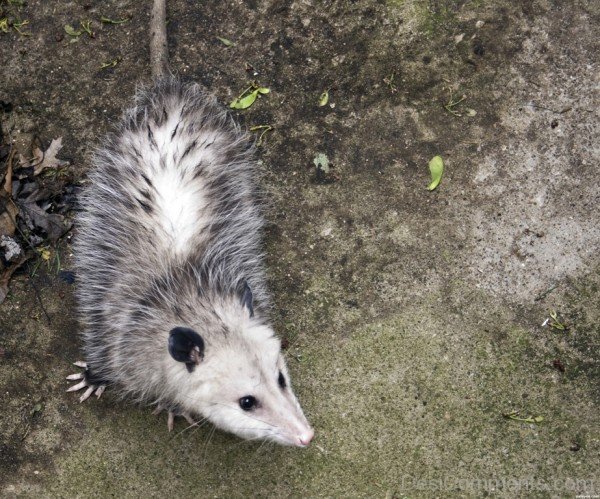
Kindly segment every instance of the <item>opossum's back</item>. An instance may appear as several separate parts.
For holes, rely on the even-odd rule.
[[[95,155],[89,186],[83,197],[77,253],[78,271],[84,275],[83,288],[101,290],[115,281],[125,282],[122,273],[129,273],[132,279],[140,279],[141,269],[163,268],[183,262],[193,256],[197,262],[202,261],[201,252],[219,253],[223,240],[233,242],[242,226],[257,233],[261,222],[254,201],[253,165],[247,140],[227,113],[196,85],[185,85],[169,77],[137,95],[135,107],[127,113],[120,128]],[[244,252],[256,250],[257,236],[239,237]]]

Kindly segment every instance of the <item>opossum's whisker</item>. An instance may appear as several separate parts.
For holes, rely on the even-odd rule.
[[[260,446],[256,449],[255,454],[257,454],[260,450],[268,441],[267,439],[263,439],[263,441]]]
[[[265,424],[274,428],[278,428],[276,426],[261,419],[251,415],[252,414],[245,413],[245,416],[249,417]],[[227,408],[237,411],[237,407],[234,407],[230,405],[217,402],[211,402],[215,405],[220,405]]]
[[[247,438],[235,443],[228,447],[228,450],[231,450],[235,448],[248,443],[252,443],[258,440],[262,440],[266,441],[265,437],[263,436],[259,436],[257,437]],[[239,429],[247,429],[245,428],[236,428]],[[252,428],[248,428],[248,429],[253,430]]]
[[[203,459],[202,457],[203,462],[206,462],[206,458],[210,442],[214,435],[216,431],[216,427],[214,425],[213,427],[204,446]]]
[[[192,424],[191,424],[186,428],[182,431],[185,431],[195,427],[200,426],[209,420],[207,417],[204,417],[197,421],[196,421]]]
[[[195,427],[190,435],[192,435],[194,434],[202,428],[208,423],[210,423],[211,422],[207,420],[200,425],[196,427]]]
[[[191,424],[176,434],[175,436],[178,436],[187,431],[191,429],[198,429],[200,428],[208,422],[208,418],[204,417],[198,421]]]
[[[233,444],[229,449],[242,445],[249,442],[254,442],[258,440],[262,440],[264,444],[264,442],[271,442],[267,435],[262,435],[254,437],[247,438]],[[236,427],[235,430],[256,430],[256,428]],[[262,430],[267,431],[273,434],[277,435],[280,433],[269,429]]]
[[[290,343],[289,343],[283,355],[286,360],[292,355],[291,352],[292,347],[293,347],[299,342],[299,338],[298,336]]]

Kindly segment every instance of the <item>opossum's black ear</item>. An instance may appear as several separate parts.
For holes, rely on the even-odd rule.
[[[183,327],[176,327],[170,331],[168,343],[168,350],[173,359],[179,362],[184,362],[189,372],[192,372],[195,366],[199,364],[204,359],[204,342],[200,335],[191,329]]]
[[[251,289],[246,281],[244,282],[244,286],[242,298],[242,305],[246,308],[248,312],[250,317],[254,317],[253,302],[253,297]]]

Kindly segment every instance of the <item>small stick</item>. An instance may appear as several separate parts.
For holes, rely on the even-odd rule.
[[[165,75],[168,71],[168,52],[166,26],[166,0],[154,0],[151,16],[150,27],[150,58],[152,74],[153,78],[159,78]]]

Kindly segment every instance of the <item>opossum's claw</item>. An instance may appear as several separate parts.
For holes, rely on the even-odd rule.
[[[183,413],[181,414],[191,426],[196,424],[196,422],[191,416],[189,413]]]
[[[169,432],[173,431],[174,426],[175,418],[179,416],[184,417],[190,425],[194,425],[196,423],[189,413],[183,412],[182,413],[173,411],[168,409],[167,427]],[[167,408],[164,404],[159,404],[156,408],[152,413],[153,415],[157,415]]]
[[[106,385],[96,385],[90,384],[84,379],[79,383],[68,388],[66,392],[71,392],[78,391],[86,387],[86,390],[81,396],[79,400],[81,403],[88,399],[91,395],[95,393],[96,397],[99,398],[105,390]],[[80,378],[75,378],[76,375],[72,375],[67,378],[71,380],[76,379],[82,379]]]
[[[189,413],[176,413],[172,411],[169,411],[168,416],[167,427],[168,425],[168,431],[170,432],[173,430],[175,417],[179,416],[184,418],[190,425],[194,425],[195,423],[194,419],[193,419]]]
[[[96,387],[92,385],[90,386],[88,386],[86,391],[81,396],[79,400],[80,403],[88,399],[91,394],[95,391]]]
[[[79,399],[80,403],[86,400],[95,392],[97,398],[99,398],[105,390],[106,386],[105,384],[96,385],[89,382],[85,373],[78,373],[67,376],[66,379],[72,381],[77,380],[81,380],[80,382],[68,388],[66,392],[74,392],[86,388],[86,390]],[[78,361],[73,364],[87,370],[87,364],[82,361]]]
[[[67,391],[68,392],[78,391],[79,390],[87,386],[87,382],[84,380],[81,381],[81,382],[68,388]]]
[[[153,415],[157,415],[161,413],[165,408],[166,407],[162,404],[158,404],[156,408],[154,409],[152,413]]]

